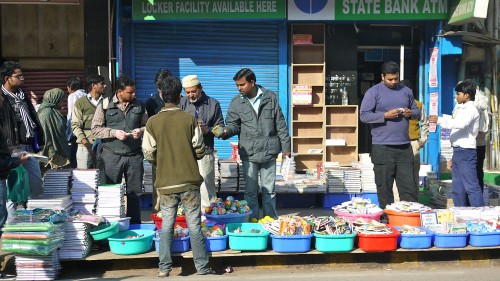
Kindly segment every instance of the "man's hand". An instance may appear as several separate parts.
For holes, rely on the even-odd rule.
[[[19,161],[21,164],[25,164],[30,157],[27,155],[29,154],[23,153],[19,155]]]
[[[291,157],[291,153],[289,152],[282,152],[282,155],[287,158],[290,158]]]
[[[126,139],[129,135],[133,135],[130,133],[126,133],[125,131],[121,130],[116,130],[115,135],[115,136],[118,140],[122,140],[122,141]]]
[[[411,118],[412,111],[411,110],[411,109],[406,108],[405,110],[404,108],[403,116],[406,118]]]
[[[198,121],[198,124],[203,134],[204,135],[205,135],[209,132],[208,128],[204,123],[203,121]]]
[[[391,110],[390,110],[384,113],[384,118],[387,119],[395,119],[399,117],[399,113],[398,109],[393,109]]]
[[[138,138],[142,137],[143,134],[140,128],[137,128],[132,131],[132,135],[134,139],[138,139]]]
[[[434,115],[429,115],[429,122],[432,123],[437,123],[438,119],[438,116]]]
[[[448,160],[447,163],[447,168],[450,170],[452,170],[452,160]]]
[[[425,144],[425,143],[419,140],[418,142],[419,146],[419,148],[423,148]]]

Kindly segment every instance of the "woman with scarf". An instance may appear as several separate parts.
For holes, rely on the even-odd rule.
[[[53,89],[46,91],[43,97],[43,101],[38,110],[37,114],[44,132],[45,144],[44,148],[38,154],[48,157],[49,161],[45,168],[45,170],[51,169],[64,168],[69,165],[69,148],[65,134],[67,125],[66,120],[59,111],[59,108],[61,108],[63,99],[65,95],[64,91],[58,88],[53,88]]]

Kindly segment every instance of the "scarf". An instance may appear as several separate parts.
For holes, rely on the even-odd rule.
[[[2,85],[2,90],[4,94],[9,96],[13,98],[19,110],[23,123],[26,128],[26,136],[27,138],[35,136],[35,132],[36,124],[29,114],[29,110],[27,105],[25,101],[25,95],[23,91],[19,88],[17,92],[16,93],[12,93],[9,91]]]
[[[49,160],[58,159],[57,164],[52,161],[48,163],[52,165],[52,168],[57,168],[57,166],[64,166],[65,161],[60,161],[61,156],[63,158],[69,159],[69,147],[65,136],[66,126],[66,118],[62,116],[57,107],[57,105],[65,96],[64,91],[58,88],[54,88],[44,93],[42,105],[41,104],[37,113],[44,132],[45,141],[45,145],[40,154],[48,157]]]

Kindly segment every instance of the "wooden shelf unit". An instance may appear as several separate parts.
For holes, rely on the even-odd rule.
[[[327,161],[338,162],[343,166],[350,166],[352,161],[356,161],[358,156],[358,105],[326,105],[325,98],[325,28],[324,24],[294,23],[291,27],[291,50],[292,90],[295,85],[303,85],[312,86],[312,105],[292,105],[292,150],[295,154],[296,170],[301,171],[316,169],[318,163]],[[308,44],[294,44],[293,38],[294,34],[312,34],[312,41]],[[327,146],[325,141],[329,139],[345,139],[345,146]],[[320,149],[323,153],[316,153]]]

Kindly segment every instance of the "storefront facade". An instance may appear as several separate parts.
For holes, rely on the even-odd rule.
[[[355,74],[356,83],[349,92],[349,105],[360,105],[365,90],[380,81],[380,66],[384,60],[394,60],[402,65],[401,78],[410,80],[424,105],[429,108],[430,94],[436,92],[439,99],[450,96],[449,92],[458,80],[457,60],[449,54],[461,54],[462,48],[460,43],[452,49],[441,49],[457,39],[438,37],[449,18],[453,3],[447,0],[431,1],[427,0],[359,1],[340,0],[306,1],[281,0],[269,1],[195,1],[169,0],[153,1],[142,0],[138,1],[116,1],[116,72],[130,75],[136,80],[139,99],[144,101],[156,90],[153,81],[158,68],[166,68],[179,77],[191,74],[197,74],[207,94],[219,100],[225,115],[230,99],[237,93],[232,77],[240,68],[248,67],[254,70],[257,76],[257,83],[277,93],[291,128],[293,117],[292,93],[293,79],[292,43],[291,34],[293,25],[307,23],[324,25],[324,76],[325,82],[336,74]],[[439,132],[432,134],[424,150],[422,161],[431,163],[435,167],[439,167]],[[369,127],[359,123],[357,153],[369,153],[371,141]],[[231,148],[228,141],[217,141],[216,146],[221,157],[229,157]],[[438,102],[438,113],[454,106],[446,100],[446,104]],[[329,87],[325,87],[322,92],[325,97],[324,104],[335,103],[328,96]]]

